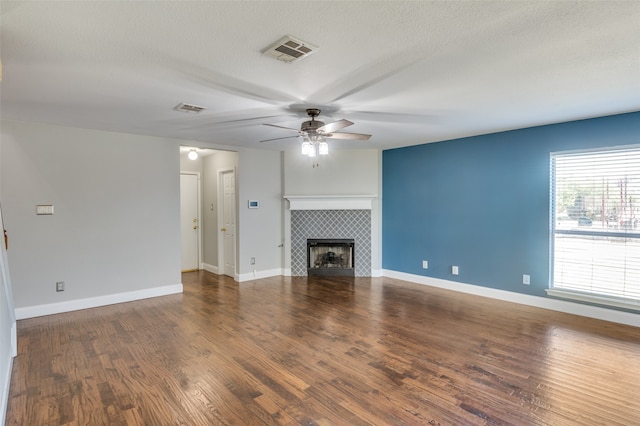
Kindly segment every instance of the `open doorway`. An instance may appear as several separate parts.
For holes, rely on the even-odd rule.
[[[197,269],[203,269],[212,273],[229,275],[235,279],[236,274],[237,222],[237,201],[235,196],[237,192],[237,169],[239,156],[237,152],[181,146],[180,151],[181,201],[183,197],[182,180],[184,174],[191,175],[195,174],[199,176],[199,184],[198,195],[200,199],[198,207],[198,215],[191,217],[185,213],[185,223],[181,223],[181,234],[183,239],[195,231],[199,236],[199,257]],[[189,159],[188,154],[194,150],[198,153],[197,159]],[[191,245],[193,248],[193,241],[187,238]],[[183,270],[193,270],[184,266]],[[227,183],[226,191],[224,183],[225,178]],[[227,203],[225,203],[225,191]]]

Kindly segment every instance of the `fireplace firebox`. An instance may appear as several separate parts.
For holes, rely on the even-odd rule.
[[[355,276],[354,259],[354,239],[307,239],[307,271],[308,275],[323,276]]]

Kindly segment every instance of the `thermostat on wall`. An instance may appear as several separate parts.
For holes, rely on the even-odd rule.
[[[54,205],[37,205],[36,208],[36,214],[39,215],[53,215],[54,213]]]
[[[252,208],[255,209],[259,208],[259,201],[255,200],[249,200],[248,203],[248,208]]]

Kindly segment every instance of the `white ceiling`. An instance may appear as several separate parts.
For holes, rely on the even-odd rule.
[[[261,139],[289,136],[295,133],[261,124],[268,123],[299,129],[306,107],[322,108],[321,121],[329,122],[344,118],[356,123],[343,131],[373,134],[368,142],[343,140],[330,142],[339,146],[389,148],[531,126],[640,110],[640,1],[230,1],[0,1],[2,80],[0,85],[2,118],[184,139],[227,145],[280,149],[292,144],[295,139],[260,144]],[[297,63],[287,64],[261,55],[261,51],[287,33],[319,47],[317,53]],[[197,116],[172,110],[181,101],[208,108]]]

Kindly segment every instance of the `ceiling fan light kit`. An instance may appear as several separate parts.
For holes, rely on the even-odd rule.
[[[319,142],[318,147],[318,151],[319,155],[328,155],[328,143],[325,141],[321,141],[323,142]]]
[[[302,155],[308,156],[311,157],[315,157],[315,148],[312,143],[307,140],[303,140],[301,147],[301,151]]]
[[[320,135],[317,135],[313,137],[301,136],[302,141],[301,148],[301,154],[313,158],[319,155],[328,155],[328,144],[326,141],[324,136]]]

